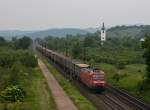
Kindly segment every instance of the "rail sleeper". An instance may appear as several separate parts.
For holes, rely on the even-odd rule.
[[[150,105],[143,102],[130,95],[124,91],[116,88],[110,85],[108,85],[108,89],[112,91],[113,93],[117,93],[118,94],[124,99],[133,104],[142,110],[150,110]]]

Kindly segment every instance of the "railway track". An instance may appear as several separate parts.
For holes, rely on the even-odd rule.
[[[128,105],[133,108],[137,108],[139,110],[150,110],[150,105],[145,103],[142,101],[138,99],[137,99],[134,97],[130,95],[126,92],[117,88],[114,87],[110,85],[108,85],[107,90],[116,96],[118,99],[123,100],[123,102],[127,104]]]
[[[103,102],[113,110],[127,110],[127,107],[125,106],[121,103],[117,101],[107,94],[105,94],[97,96],[101,99],[102,99]],[[112,105],[113,105],[113,106],[112,107]]]

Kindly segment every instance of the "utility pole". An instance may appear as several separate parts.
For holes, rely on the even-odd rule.
[[[68,55],[68,41],[66,40],[68,40],[66,36],[65,48],[65,53],[67,57]]]
[[[46,54],[46,41],[45,43],[44,41],[43,46],[45,49],[44,48],[45,52],[45,56]]]
[[[85,64],[86,62],[86,46],[84,41],[83,43],[83,58]]]

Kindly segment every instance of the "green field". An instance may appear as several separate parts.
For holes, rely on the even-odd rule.
[[[143,64],[134,64],[126,65],[126,67],[125,68],[120,70],[118,69],[114,66],[110,64],[102,63],[98,64],[95,64],[95,65],[100,67],[104,72],[105,70],[106,76],[106,78],[109,83],[122,89],[126,90],[131,94],[139,98],[141,98],[145,101],[150,103],[150,91],[148,91],[140,93],[138,90],[138,84],[140,83],[144,76],[146,71],[145,68],[147,67]],[[119,73],[119,78],[118,78],[119,80],[117,81],[116,77]]]
[[[57,109],[51,94],[50,93],[48,89],[47,84],[40,70],[38,69],[40,68],[35,68],[32,73],[31,76],[28,76],[28,79],[26,79],[20,83],[25,83],[22,85],[24,85],[26,90],[28,90],[27,94],[26,94],[27,96],[23,102],[0,102],[0,110],[57,110]]]

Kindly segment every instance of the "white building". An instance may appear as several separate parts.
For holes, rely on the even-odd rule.
[[[106,41],[106,30],[104,24],[104,22],[103,22],[101,30],[101,41],[103,41],[101,42]]]
[[[140,41],[143,42],[146,40],[143,38],[141,38]]]

